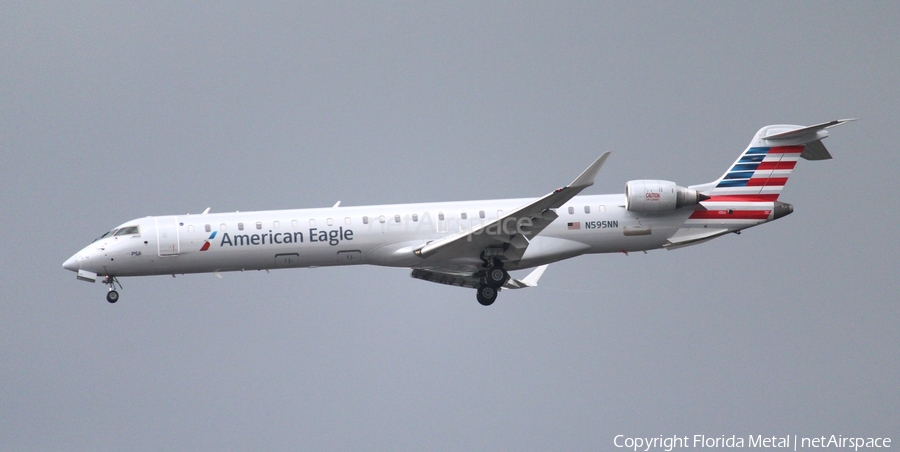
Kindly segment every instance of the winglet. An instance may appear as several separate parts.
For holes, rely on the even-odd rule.
[[[538,267],[521,280],[525,285],[529,287],[533,287],[537,286],[538,281],[546,270],[549,264],[546,264]]]
[[[531,287],[536,287],[539,280],[547,268],[549,264],[545,264],[536,268],[524,278],[520,280],[516,279],[510,279],[504,286],[504,288],[513,289],[517,289]]]
[[[593,185],[595,177],[610,154],[609,150],[603,154],[597,159],[567,187],[580,188],[585,188]]]

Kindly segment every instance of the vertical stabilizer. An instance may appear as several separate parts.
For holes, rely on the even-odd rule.
[[[812,126],[782,125],[772,125],[764,127],[757,132],[750,144],[725,174],[712,184],[713,189],[703,191],[717,201],[753,202],[764,201],[776,201],[799,159],[818,160],[830,159],[831,155],[820,141],[829,135],[825,129],[845,123],[854,119],[832,121]]]
[[[830,159],[831,155],[820,141],[828,136],[826,129],[853,120],[838,120],[811,126],[773,125],[764,127],[757,132],[752,141],[722,177],[711,183],[690,187],[709,197],[693,210],[683,226],[671,236],[665,246],[671,249],[703,242],[729,232],[734,232],[786,216],[794,210],[792,205],[778,201],[779,196],[799,159],[816,160]]]

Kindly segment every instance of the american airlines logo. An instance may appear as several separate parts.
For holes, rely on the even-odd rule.
[[[213,231],[211,235],[209,237],[204,243],[200,250],[201,251],[207,251],[210,247],[210,240],[214,239],[218,231]]]

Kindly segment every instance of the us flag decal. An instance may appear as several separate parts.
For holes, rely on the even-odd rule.
[[[581,229],[581,223],[579,222],[569,222],[568,224],[567,222],[568,230],[576,230]]]

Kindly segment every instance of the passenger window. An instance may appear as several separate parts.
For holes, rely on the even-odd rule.
[[[310,219],[309,221],[309,225],[310,227],[314,227],[316,226],[316,222],[315,219]]]
[[[462,212],[460,215],[460,217],[462,220],[466,220],[467,218],[467,214],[466,212]]]
[[[445,218],[443,213],[439,213],[438,217],[439,221],[444,221]]]
[[[584,210],[586,214],[589,214],[590,212],[590,206],[584,206]]]
[[[220,226],[220,230],[224,232],[225,230],[226,232],[226,225],[225,223],[221,223]]]
[[[598,212],[600,213],[604,213],[606,211],[605,206],[606,205],[600,205],[598,208]]]
[[[291,225],[294,229],[298,228],[299,224],[297,220],[292,220]]]
[[[262,223],[260,222],[256,222],[256,229],[261,230],[262,228]]]
[[[280,226],[280,222],[278,221],[274,221],[273,223],[273,227],[274,229],[278,229]]]
[[[362,220],[364,225],[369,223],[369,220],[367,216],[363,216]]]
[[[238,230],[244,230],[244,224],[241,222],[239,222],[237,226],[238,228]]]
[[[379,216],[379,219],[380,223],[385,223],[386,219],[384,215],[380,215],[382,216]]]
[[[208,224],[206,224],[205,227],[205,231],[207,232],[211,232],[211,226]]]
[[[412,214],[412,220],[413,222],[417,222],[418,220],[418,215],[416,214]]]
[[[396,223],[400,223],[401,219],[401,216],[398,214],[394,216],[394,219]]]
[[[192,225],[188,225],[188,231],[189,233],[193,233],[194,231],[194,226]]]
[[[574,214],[574,207],[570,206],[569,208],[568,206],[568,213],[570,214]]]
[[[479,217],[483,219],[485,218],[485,213],[482,209],[480,212],[479,210]]]
[[[349,226],[350,224],[351,226],[351,218],[349,217],[345,217],[345,224]]]
[[[333,219],[328,217],[326,221],[328,226],[333,226]]]

